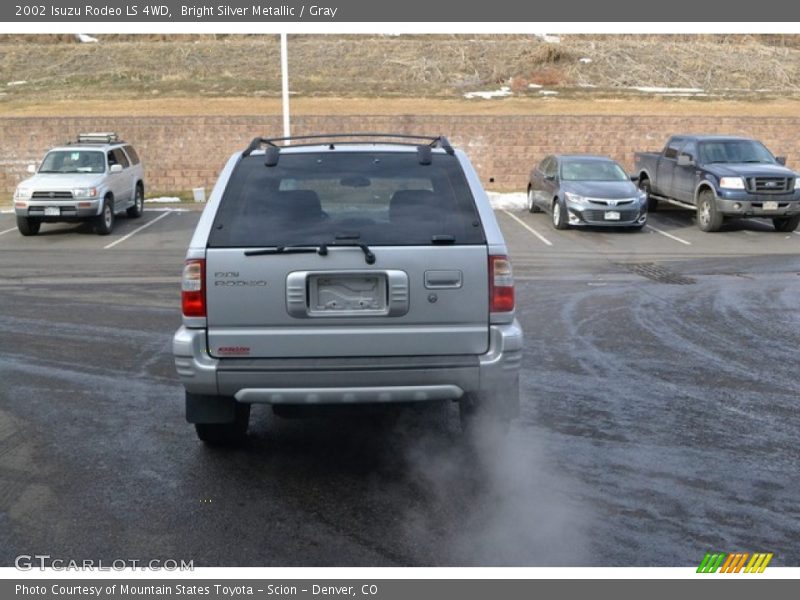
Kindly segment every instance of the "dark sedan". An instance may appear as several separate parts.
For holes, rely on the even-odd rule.
[[[622,167],[610,158],[590,155],[552,155],[545,158],[531,174],[528,189],[528,211],[534,212],[548,211],[552,216],[553,226],[557,229],[565,229],[571,226],[613,226],[639,229],[645,225],[647,214],[647,196],[640,191]]]

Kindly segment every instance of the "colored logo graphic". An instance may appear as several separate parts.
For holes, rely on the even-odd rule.
[[[773,557],[773,553],[706,553],[696,572],[699,573],[737,573],[741,572],[748,573],[763,573],[766,568]]]

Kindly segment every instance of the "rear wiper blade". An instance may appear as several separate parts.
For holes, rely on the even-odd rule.
[[[431,242],[434,244],[451,244],[455,243],[455,237],[451,235],[445,234],[432,235]]]
[[[315,246],[304,244],[302,245],[295,245],[279,246],[254,250],[248,250],[244,252],[244,256],[255,256],[277,254],[304,253],[317,253],[321,255],[327,255],[327,249],[322,246]]]

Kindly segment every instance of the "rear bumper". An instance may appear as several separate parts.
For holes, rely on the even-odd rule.
[[[179,328],[173,339],[173,351],[177,373],[187,392],[197,395],[236,398],[238,402],[277,404],[351,404],[371,402],[407,402],[458,399],[467,394],[496,398],[515,412],[519,402],[518,373],[521,361],[523,336],[518,321],[490,326],[489,352],[481,355],[328,358],[296,359],[217,359],[210,356],[206,348],[206,329]]]

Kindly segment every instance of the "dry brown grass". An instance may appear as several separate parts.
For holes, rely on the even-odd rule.
[[[476,101],[457,109],[469,112],[526,111],[570,110],[571,103],[561,99],[542,104],[530,83],[561,89],[560,95],[586,106],[581,112],[604,112],[612,99],[628,97],[632,86],[700,88],[718,94],[761,100],[800,93],[800,36],[563,36],[561,44],[548,44],[530,35],[418,35],[400,36],[298,35],[289,38],[290,82],[299,110],[326,110],[375,113],[370,99],[403,99],[397,108],[412,106],[406,98],[424,99],[413,104],[417,113],[442,112],[442,99],[459,100],[465,92],[511,85],[516,98],[483,106]],[[144,35],[99,36],[99,44],[78,44],[71,35],[27,36],[0,35],[0,115],[55,110],[62,114],[86,114],[89,109],[101,114],[122,114],[124,106],[138,112],[174,114],[176,97],[187,111],[195,111],[197,98],[206,111],[267,112],[280,91],[278,36]],[[346,107],[335,102],[302,104],[310,98],[348,98]],[[685,105],[698,114],[712,110],[699,101]],[[674,110],[676,104],[658,104],[658,99],[650,110]],[[742,104],[748,114],[763,109]],[[3,84],[22,80],[28,83],[12,86]],[[527,104],[517,97],[529,96]]]
[[[797,116],[800,112],[800,99],[791,99],[760,101],[700,101],[688,99],[646,98],[511,98],[488,100],[404,98],[372,98],[303,97],[291,99],[291,115],[538,115],[587,115],[591,114],[612,115]],[[281,104],[279,99],[238,97],[220,98],[168,98],[122,99],[114,102],[97,100],[7,103],[0,106],[0,115],[13,117],[66,115],[75,116],[122,116],[281,115]]]

